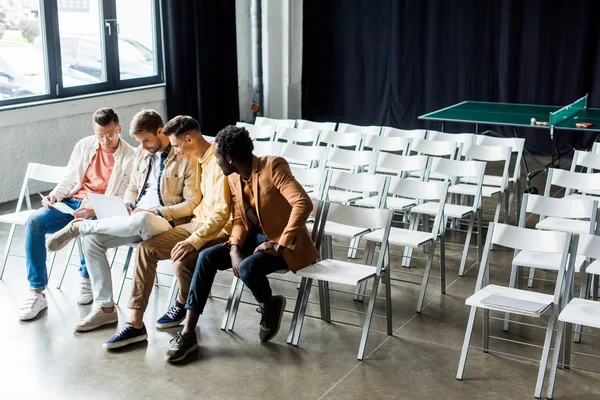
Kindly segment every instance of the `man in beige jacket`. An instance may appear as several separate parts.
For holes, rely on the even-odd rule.
[[[142,241],[169,230],[174,226],[189,221],[194,209],[201,199],[201,194],[196,188],[196,160],[186,158],[177,153],[171,145],[167,136],[163,134],[163,121],[159,114],[152,110],[141,110],[133,119],[130,129],[130,135],[141,144],[136,150],[135,159],[128,188],[124,198],[131,216],[110,218],[94,221],[77,219],[50,237],[47,242],[47,247],[55,251],[65,246],[71,240],[81,234],[84,253],[87,260],[96,306],[88,316],[76,324],[75,329],[79,331],[87,331],[105,325],[117,322],[117,313],[114,306],[110,265],[106,256],[107,249]]]

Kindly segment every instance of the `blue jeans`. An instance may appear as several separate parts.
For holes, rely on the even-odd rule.
[[[27,275],[31,290],[44,290],[48,283],[48,278],[46,265],[47,251],[45,245],[46,239],[44,235],[54,233],[67,225],[74,217],[69,214],[65,214],[52,208],[40,208],[30,216],[25,225],[25,244],[26,262],[28,277]],[[79,207],[81,200],[77,200],[70,198],[61,201],[75,210]],[[80,272],[83,277],[89,278],[84,259],[82,254],[81,261]]]
[[[240,278],[252,293],[259,303],[263,303],[269,300],[272,294],[267,275],[281,269],[288,269],[283,256],[274,256],[261,252],[253,253],[254,249],[260,244],[268,240],[264,233],[249,233],[242,249],[242,254],[247,255],[239,265],[238,270]],[[201,314],[203,312],[216,274],[218,270],[225,270],[232,267],[229,247],[219,244],[201,251],[198,257],[185,308]]]

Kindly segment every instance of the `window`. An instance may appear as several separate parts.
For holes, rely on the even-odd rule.
[[[61,11],[76,11],[74,12],[80,11],[84,12],[89,10],[89,5],[88,0],[58,0],[58,10]]]
[[[0,12],[0,106],[136,87],[162,82],[162,56],[158,0],[15,0],[7,3],[0,1],[3,8]],[[6,4],[12,5],[14,9],[6,9]]]

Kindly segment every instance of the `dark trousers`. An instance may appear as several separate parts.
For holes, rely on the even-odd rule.
[[[241,252],[247,257],[237,266],[240,278],[253,294],[258,303],[263,303],[270,299],[272,292],[266,276],[278,270],[288,269],[283,256],[274,256],[259,252],[253,254],[255,248],[269,239],[262,233],[249,233]],[[225,270],[232,267],[230,249],[226,246],[220,244],[202,251],[198,257],[185,308],[201,314],[206,304],[217,270]]]

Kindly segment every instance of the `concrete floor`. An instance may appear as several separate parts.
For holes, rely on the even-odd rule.
[[[470,253],[465,277],[457,277],[461,246],[449,245],[447,249],[447,292],[440,295],[439,280],[430,279],[423,313],[415,314],[419,286],[405,281],[392,280],[393,336],[385,334],[385,320],[374,317],[364,361],[356,361],[361,330],[338,322],[327,323],[317,318],[306,318],[299,347],[285,344],[292,313],[285,313],[281,332],[271,343],[263,344],[257,339],[259,317],[253,304],[241,304],[234,332],[226,332],[219,329],[226,301],[217,298],[227,296],[231,272],[219,272],[213,295],[198,325],[200,350],[178,366],[165,363],[163,357],[176,330],[156,331],[154,321],[165,311],[168,288],[154,289],[146,319],[149,335],[148,341],[120,351],[107,352],[100,346],[116,331],[113,326],[82,334],[73,332],[72,326],[92,308],[76,304],[78,275],[74,256],[61,290],[56,289],[66,256],[60,253],[47,292],[49,307],[37,320],[21,323],[16,316],[28,292],[24,258],[12,255],[0,286],[0,340],[2,350],[0,358],[0,399],[229,399],[277,399],[281,398],[334,399],[426,399],[434,397],[449,399],[532,398],[538,366],[531,362],[472,349],[469,355],[464,381],[456,381],[455,376],[469,310],[463,303],[473,292],[478,270],[474,248]],[[600,374],[573,369],[568,371],[558,370],[555,399],[600,399]],[[513,323],[508,333],[502,332],[500,321],[492,320],[490,330],[492,336],[542,345],[543,330]],[[510,251],[498,248],[493,253],[492,282],[508,283]],[[489,342],[492,349],[538,359],[541,349],[493,339]],[[354,302],[351,296],[332,291],[332,306],[365,311],[366,304]],[[273,281],[274,290],[289,297],[287,310],[293,310],[296,287],[293,283]],[[582,344],[572,346],[575,351],[599,353],[600,339],[586,335]],[[334,309],[331,316],[338,321],[361,324],[362,316]],[[600,371],[600,361],[573,355],[572,364]],[[127,281],[119,307],[120,327],[130,315],[126,305],[129,292]],[[394,278],[416,281],[420,278],[400,271],[399,257],[393,257]],[[23,255],[23,230],[19,227],[12,253]],[[318,317],[317,291],[313,289],[309,313]],[[4,249],[9,226],[0,225],[0,252]],[[472,345],[481,346],[480,324],[476,324]],[[462,243],[463,234],[448,234],[449,243]],[[410,273],[422,272],[422,262],[414,260]],[[549,292],[553,285],[538,281],[535,288]],[[0,214],[12,211],[15,203],[0,205]],[[378,301],[375,314],[385,315],[384,301]],[[114,269],[115,292],[121,279],[121,271]],[[538,273],[539,278],[552,278],[552,273]],[[494,204],[485,201],[485,211],[491,211]],[[541,190],[545,177],[540,177],[536,184]],[[161,282],[167,285],[171,278],[163,276]],[[415,251],[415,257],[423,257],[422,251]],[[243,298],[251,303],[249,292]],[[386,295],[380,285],[380,297]],[[348,289],[332,285],[332,289]],[[520,319],[526,322],[545,322]],[[393,249],[399,255],[402,249]]]

